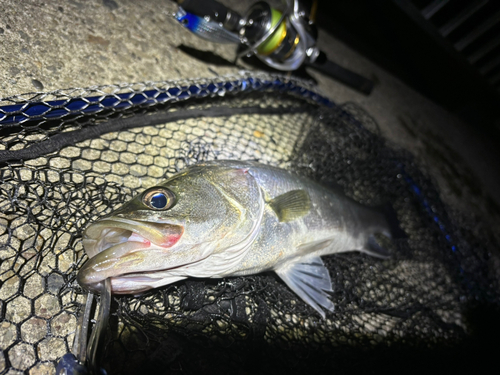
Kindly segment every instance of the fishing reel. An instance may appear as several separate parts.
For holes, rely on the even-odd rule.
[[[331,76],[351,87],[366,94],[370,93],[373,87],[373,82],[328,60],[325,54],[318,49],[316,45],[318,34],[314,23],[317,6],[317,0],[281,0],[282,9],[275,8],[265,1],[260,1],[252,5],[243,16],[214,0],[176,0],[179,4],[179,9],[175,17],[184,27],[198,36],[207,40],[218,43],[231,43],[239,45],[238,58],[255,55],[268,66],[281,71],[295,71],[303,65],[310,66]]]
[[[268,65],[278,70],[289,71],[298,69],[305,61],[314,62],[320,53],[316,46],[317,32],[316,28],[312,21],[316,7],[317,1],[313,2],[313,7],[308,11],[298,1],[284,0],[286,8],[282,12],[273,8],[267,3],[263,1],[254,4],[247,12],[243,20],[243,26],[240,31],[244,44],[248,46],[238,55],[254,54]]]

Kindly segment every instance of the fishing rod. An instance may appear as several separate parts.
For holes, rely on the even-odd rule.
[[[242,15],[214,0],[176,0],[179,5],[175,18],[181,25],[199,37],[212,42],[238,45],[238,51],[237,58],[254,55],[267,65],[281,71],[294,71],[305,65],[313,68],[341,82],[350,87],[367,95],[371,93],[374,85],[372,81],[329,60],[324,52],[319,50],[316,45],[318,34],[314,21],[317,10],[317,0],[282,0],[282,9],[278,10],[265,1],[260,1],[254,4]]]

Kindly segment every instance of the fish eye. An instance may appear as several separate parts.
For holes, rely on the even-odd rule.
[[[175,196],[173,192],[165,188],[160,188],[156,187],[148,190],[144,193],[142,199],[144,204],[148,207],[154,210],[166,210],[172,207],[175,203]]]

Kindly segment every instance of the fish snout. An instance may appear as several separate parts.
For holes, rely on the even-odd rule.
[[[134,272],[134,270],[144,262],[145,256],[143,252],[139,251],[147,248],[151,245],[136,241],[127,241],[125,242],[116,244],[98,253],[87,261],[78,272],[77,279],[80,285],[85,289],[92,291],[97,291],[101,290],[100,283],[109,278],[118,277],[126,273]]]
[[[105,218],[89,226],[85,231],[83,237],[83,245],[89,259],[80,270],[77,276],[77,281],[84,289],[95,292],[101,291],[101,283],[108,278],[117,278],[130,273],[143,272],[155,267],[155,256],[161,255],[168,251],[179,241],[185,229],[179,225],[157,223],[139,222],[118,218]],[[148,252],[142,250],[153,250]]]

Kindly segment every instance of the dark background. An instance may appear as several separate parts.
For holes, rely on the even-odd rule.
[[[319,0],[316,23],[323,28],[382,67],[396,75],[406,83],[424,95],[456,114],[483,133],[500,139],[500,117],[498,109],[500,108],[500,81],[495,85],[487,82],[500,72],[500,63],[486,75],[480,74],[480,69],[500,56],[499,45],[473,64],[466,59],[489,43],[493,43],[500,38],[500,22],[497,22],[472,43],[460,52],[453,46],[469,34],[476,31],[492,19],[498,19],[496,12],[500,12],[500,2],[490,1],[469,17],[444,38],[438,30],[466,12],[470,6],[482,1],[468,0],[451,0],[426,21],[421,12],[434,1],[430,0]]]

